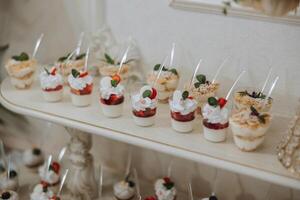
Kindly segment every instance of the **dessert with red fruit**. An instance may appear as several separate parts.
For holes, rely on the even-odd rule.
[[[76,69],[72,69],[72,73],[68,76],[68,80],[70,87],[71,93],[71,97],[73,105],[81,107],[83,106],[87,106],[91,104],[91,97],[93,86],[93,80],[92,76],[89,75],[87,71],[77,71]]]
[[[134,91],[131,96],[132,106],[133,110],[132,110],[134,122],[138,125],[141,126],[149,126],[154,125],[157,106],[157,90],[148,85],[145,85],[137,91]]]
[[[103,114],[108,117],[113,117],[113,118],[121,116],[123,111],[124,97],[124,87],[121,83],[120,85],[121,79],[119,75],[115,75],[113,76],[107,76],[101,79],[100,82],[100,102]]]
[[[150,196],[145,198],[143,199],[145,200],[157,200],[156,196]]]
[[[52,187],[52,190],[56,190],[59,188],[55,187],[59,185],[60,177],[60,171],[61,167],[59,163],[54,161],[50,163],[51,164],[47,170],[48,163],[46,163],[42,166],[39,169],[39,174],[42,185],[43,184],[47,185],[48,187]]]
[[[0,200],[19,200],[19,197],[17,193],[13,191],[9,190],[1,192],[0,196]]]
[[[54,195],[53,190],[52,192],[48,185],[44,183],[39,183],[41,184],[37,184],[34,188],[33,191],[30,195],[30,200],[48,200],[52,199]]]
[[[177,191],[175,187],[175,183],[168,177],[163,177],[165,178],[159,179],[156,181],[154,186],[155,190],[156,200],[174,200],[176,199]]]
[[[204,136],[208,141],[215,142],[221,142],[225,140],[226,138],[226,133],[229,125],[228,118],[228,111],[226,107],[225,106],[227,102],[227,100],[223,98],[209,97],[208,102],[204,107],[202,111],[203,117],[203,124]]]
[[[56,102],[61,100],[63,96],[63,81],[62,77],[57,71],[56,67],[52,67],[49,71],[47,68],[44,68],[44,70],[40,75],[40,82],[44,99],[49,102]]]
[[[176,90],[173,95],[173,97],[169,100],[169,104],[171,112],[171,118],[172,128],[177,131],[180,132],[189,132],[193,130],[193,123],[195,116],[195,111],[197,107],[197,103],[193,98],[189,96],[189,92],[188,91],[184,91]]]

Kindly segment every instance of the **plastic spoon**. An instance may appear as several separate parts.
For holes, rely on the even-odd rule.
[[[81,32],[78,42],[76,48],[76,55],[77,57],[80,53],[80,51],[82,44],[82,43],[85,33],[83,32]]]
[[[60,196],[64,185],[69,171],[69,169],[67,169],[64,174],[61,181],[59,189],[57,193],[57,197],[59,197]]]
[[[49,155],[47,162],[47,165],[45,169],[45,173],[46,175],[49,170],[52,162],[52,155]]]
[[[44,36],[43,32],[38,39],[35,45],[34,52],[33,50],[32,58],[35,58],[36,55],[42,40]]]
[[[172,170],[174,161],[172,160],[171,160],[168,166],[167,172],[167,176],[170,178],[172,174]]]
[[[7,167],[6,159],[6,155],[4,147],[4,144],[2,140],[0,138],[0,146],[1,156],[3,160],[4,169],[5,168]]]
[[[8,162],[7,166],[8,164],[7,169],[7,177],[9,181],[10,177],[11,165],[11,157],[9,154],[8,156],[7,160],[8,158],[7,164]]]
[[[273,68],[270,68],[270,69],[267,76],[262,88],[260,92],[261,93],[263,93],[267,84],[272,73]]]
[[[121,72],[121,68],[122,70],[123,65],[126,61],[128,53],[131,47],[131,45],[129,44],[121,60],[119,67],[118,74],[117,72],[118,76]]]
[[[103,185],[103,167],[104,166],[100,165],[100,169],[99,172],[100,170],[99,174],[100,172],[99,177],[99,184],[98,182],[99,186],[99,188],[98,195],[100,199],[102,197]]]
[[[170,55],[170,61],[169,66],[173,66],[174,57],[175,49],[176,44],[174,43],[172,43],[172,47]]]
[[[168,56],[166,56],[162,64],[156,77],[154,83],[153,81],[152,87],[155,88],[157,82],[160,76],[163,69],[167,62]]]
[[[228,100],[234,88],[239,81],[240,79],[246,71],[244,69],[239,75],[230,89],[227,94],[225,99]]]
[[[90,52],[90,48],[88,47],[86,52],[85,61],[84,71],[86,72],[88,69],[88,61]]]
[[[194,200],[193,195],[192,186],[190,181],[188,184],[188,190],[189,198],[190,200]]]
[[[63,147],[60,152],[58,158],[58,162],[60,163],[64,156],[67,149],[67,147]]]
[[[143,199],[142,198],[140,190],[140,187],[138,175],[137,170],[134,168],[133,170],[135,182],[137,195],[137,199],[139,200]]]
[[[131,166],[132,160],[132,150],[130,147],[128,156],[127,160],[127,164],[125,174],[125,179],[127,179],[129,177],[130,173]]]
[[[192,85],[197,74],[199,68],[203,60],[201,59],[200,59],[193,73],[193,75],[190,82],[189,87],[190,90],[192,86]]]
[[[270,97],[279,79],[279,76],[277,76],[272,84],[272,85],[264,101],[263,107],[265,107],[268,101],[268,100]]]
[[[226,57],[228,58],[225,58],[217,70],[215,75],[212,81],[212,83],[215,83],[216,79],[224,66],[225,66],[226,62],[229,60],[230,56]]]

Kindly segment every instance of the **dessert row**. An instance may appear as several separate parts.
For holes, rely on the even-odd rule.
[[[157,112],[158,103],[169,103],[172,128],[176,131],[186,133],[192,131],[195,124],[195,117],[199,114],[202,120],[204,135],[205,139],[212,142],[225,142],[227,129],[230,127],[233,133],[235,143],[242,151],[252,151],[262,144],[266,133],[270,125],[272,117],[270,111],[273,104],[273,100],[271,94],[278,80],[277,76],[271,85],[270,91],[266,92],[265,86],[269,82],[271,70],[269,73],[262,89],[243,89],[235,91],[233,97],[234,108],[231,115],[227,107],[228,101],[232,93],[245,71],[240,74],[235,81],[225,97],[215,97],[221,86],[215,79],[221,71],[224,63],[220,66],[213,80],[208,80],[205,74],[198,74],[198,70],[201,63],[201,59],[199,62],[190,81],[185,85],[183,90],[177,90],[180,77],[180,73],[176,70],[176,67],[170,66],[172,62],[172,56],[167,55],[162,63],[155,65],[149,74],[146,83],[134,83],[132,87],[125,89],[129,90],[132,109],[132,116],[136,125],[144,127],[154,125]],[[39,75],[41,91],[46,102],[58,102],[62,100],[65,85],[69,85],[72,104],[79,107],[90,106],[93,89],[93,79],[88,70],[88,66],[89,48],[85,54],[76,55],[77,48],[71,54],[59,59],[57,63],[50,68],[45,67]],[[113,67],[113,70],[108,74],[100,79],[99,86],[99,103],[102,109],[103,115],[112,118],[116,118],[122,115],[125,96],[125,92],[124,79],[128,78],[125,73],[124,69],[128,68],[126,58],[129,50],[128,46],[120,62],[114,61],[109,55],[105,54],[107,68]],[[34,76],[37,66],[37,61],[24,52],[19,55],[13,57],[7,62],[6,67],[7,71],[10,76],[12,84],[19,89],[29,89],[34,80]]]
[[[22,157],[24,166],[32,173],[37,173],[40,179],[38,183],[31,182],[31,184],[35,184],[30,194],[30,200],[60,200],[65,199],[66,194],[66,190],[62,190],[66,181],[68,173],[68,169],[65,170],[62,162],[66,149],[64,147],[60,152],[59,157],[54,159],[51,155],[46,160],[43,151],[39,148],[32,148],[24,151]],[[19,174],[16,168],[12,163],[5,155],[0,166],[0,191],[1,189],[0,198],[2,200],[18,200],[20,197],[18,193],[20,185],[19,180]],[[142,199],[140,192],[139,178],[135,169],[132,169],[130,160],[128,160],[126,172],[123,179],[115,183],[112,187],[114,198],[119,200]],[[156,180],[154,184],[154,194],[155,195],[143,198],[145,200],[175,200],[177,196],[177,192],[176,187],[170,176],[166,176]],[[98,183],[97,187],[99,191],[98,198],[101,199],[102,197],[103,178],[104,172],[102,167],[100,167],[99,177],[95,177]],[[211,197],[203,198],[201,200],[217,200],[216,194],[212,193]],[[193,196],[190,189],[190,196]]]

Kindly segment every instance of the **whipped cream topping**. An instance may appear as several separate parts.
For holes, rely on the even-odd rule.
[[[7,192],[10,194],[10,198],[6,199],[7,200],[19,200],[19,197],[17,193],[13,191],[9,190],[10,191],[4,191]],[[1,197],[2,193],[0,196],[0,200],[4,199],[2,198]]]
[[[159,200],[174,200],[176,196],[177,192],[175,188],[175,187],[170,188],[172,189],[168,189],[164,186],[165,182],[164,179],[158,179],[155,183],[155,193],[158,199]]]
[[[46,73],[48,72],[45,71],[41,72],[41,73],[39,77],[40,77],[40,82],[42,89],[53,89],[60,85],[63,85],[63,79],[61,75],[57,73],[54,75],[48,74]]]
[[[184,100],[182,98],[182,92],[178,90],[176,90],[173,95],[173,99],[169,101],[169,103],[171,111],[175,112],[179,112],[182,115],[186,115],[194,111],[197,107],[197,103],[194,99],[190,99],[188,98]]]
[[[24,150],[23,157],[23,161],[25,165],[29,166],[33,166],[38,165],[42,163],[43,163],[44,159],[43,154],[41,153],[37,155],[36,156],[33,152],[33,149],[29,149],[25,151]]]
[[[215,106],[217,107],[212,106],[207,103],[204,107],[202,112],[203,116],[203,118],[208,120],[209,123],[218,124],[216,123],[224,124],[228,122],[228,114],[229,116],[228,108],[227,110],[224,106],[221,110],[220,106]]]
[[[72,74],[71,73],[68,77],[68,81],[70,85],[73,89],[79,90],[83,90],[87,85],[91,85],[93,83],[93,79],[92,76],[88,75],[84,76],[85,77],[80,77],[74,78]]]
[[[111,84],[111,80],[113,79],[109,76],[106,76],[100,80],[100,94],[101,98],[108,100],[112,94],[117,95],[115,96],[120,97],[124,95],[124,90],[125,90],[123,85],[119,83],[116,87],[113,87]]]
[[[121,182],[116,183],[113,188],[114,190],[114,195],[119,199],[129,199],[135,195],[135,187],[130,187],[129,183],[125,181],[121,181]]]
[[[143,98],[143,96],[140,93],[132,95],[131,99],[132,101],[132,106],[134,110],[139,111],[144,111],[148,108],[153,109],[157,107],[157,101],[156,97],[155,99],[150,99],[149,97]]]
[[[40,167],[38,171],[39,171],[39,175],[41,180],[51,185],[58,183],[60,178],[59,174],[56,173],[52,170],[46,170],[47,166],[47,163],[44,164],[44,165]]]
[[[36,185],[33,191],[30,196],[30,199],[33,200],[49,200],[54,195],[52,191],[51,191],[48,187],[46,192],[44,192],[43,187],[43,185],[41,184],[37,184],[39,185]]]

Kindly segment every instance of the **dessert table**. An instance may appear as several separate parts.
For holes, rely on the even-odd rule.
[[[285,169],[277,159],[276,147],[287,129],[290,119],[276,114],[264,143],[260,148],[253,152],[242,152],[235,146],[230,131],[225,143],[211,143],[205,140],[202,133],[202,125],[200,117],[196,118],[195,123],[195,128],[192,133],[184,134],[175,132],[171,127],[169,107],[165,104],[158,105],[158,111],[155,125],[150,127],[139,127],[134,124],[132,117],[132,113],[130,103],[126,97],[123,115],[119,118],[106,118],[101,112],[98,96],[98,80],[95,79],[92,105],[85,107],[74,107],[71,103],[69,89],[65,86],[63,102],[48,103],[43,100],[42,94],[39,86],[37,82],[28,90],[18,90],[13,87],[8,78],[1,83],[0,97],[0,101],[5,107],[14,112],[42,119],[56,123],[85,132],[105,137],[111,139],[150,149],[202,163],[218,168],[253,177],[273,183],[297,189],[300,189],[300,178],[296,177]]]

